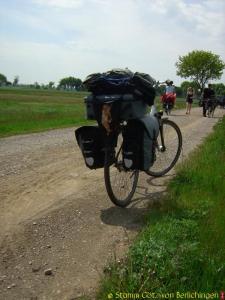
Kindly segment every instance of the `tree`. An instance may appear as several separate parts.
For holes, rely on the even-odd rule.
[[[196,83],[198,87],[202,92],[205,86],[209,80],[220,79],[223,73],[225,66],[224,62],[220,59],[219,55],[213,54],[211,51],[195,50],[183,56],[179,56],[179,58],[175,65],[176,65],[177,69],[177,75],[185,78],[189,78]]]
[[[41,88],[40,84],[37,82],[34,83],[34,88],[39,89]]]
[[[19,81],[19,76],[15,76],[13,83],[13,86],[17,86]]]
[[[183,95],[187,95],[186,94],[188,87],[192,87],[194,90],[196,94],[198,91],[199,86],[195,83],[197,82],[191,81],[184,81],[181,83],[181,87]]]
[[[50,88],[50,89],[54,88],[54,84],[56,84],[52,81],[51,80],[48,84],[48,88]]]
[[[219,83],[217,84],[213,84],[212,86],[216,94],[216,95],[221,96],[225,95],[225,85],[223,83]]]
[[[0,86],[8,84],[7,83],[7,77],[4,75],[0,73]]]
[[[157,86],[156,89],[156,94],[158,95],[162,95],[165,91],[165,86],[159,85],[161,86]]]
[[[71,77],[67,77],[60,80],[59,84],[59,88],[68,89],[74,89],[78,90],[81,87],[82,83],[81,79],[70,76]]]
[[[183,92],[181,88],[182,87],[176,86],[175,85],[175,90],[177,98],[178,97],[182,97],[183,96]]]

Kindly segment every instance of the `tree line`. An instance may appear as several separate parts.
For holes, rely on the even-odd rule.
[[[38,82],[34,82],[34,84],[19,84],[19,76],[17,76],[15,77],[13,82],[8,81],[6,76],[0,73],[0,86],[14,86],[27,87],[39,89],[53,89],[58,88],[56,89],[73,90],[80,90],[83,88],[82,81],[81,79],[74,77],[71,76],[63,78],[60,80],[58,85],[56,87],[55,82],[51,81],[47,84],[39,84]]]
[[[182,82],[181,86],[176,88],[177,96],[181,96],[185,94],[188,87],[190,86],[194,88],[197,93],[201,94],[203,90],[207,83],[211,80],[219,80],[222,76],[225,64],[219,56],[209,51],[195,50],[183,56],[179,56],[178,60],[175,64],[177,71],[177,75],[181,77],[187,79],[191,80]],[[19,76],[15,76],[13,82],[8,81],[5,75],[0,74],[0,86],[24,86],[32,88],[41,89],[53,89],[73,90],[80,91],[85,89],[80,78],[73,77],[71,76],[63,78],[60,80],[58,85],[56,86],[54,82],[50,81],[47,85],[40,85],[37,81],[33,84],[29,85],[19,85]],[[217,95],[225,95],[225,85],[222,83],[212,85]],[[162,93],[160,86],[157,90],[158,95]]]

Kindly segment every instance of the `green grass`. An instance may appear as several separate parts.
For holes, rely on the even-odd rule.
[[[0,137],[23,133],[36,132],[56,128],[70,127],[87,123],[85,119],[85,109],[83,99],[88,93],[78,92],[44,91],[40,90],[18,89],[0,89]]]
[[[177,170],[177,176],[169,183],[168,190],[162,205],[155,205],[147,217],[146,226],[130,249],[127,256],[122,263],[112,263],[101,282],[101,286],[96,299],[107,299],[107,295],[111,292],[115,300],[117,292],[138,293],[141,299],[141,294],[146,291],[158,293],[170,293],[195,291],[205,293],[219,292],[225,289],[225,186],[224,182],[225,176],[225,140],[224,136],[225,128],[225,118],[216,125],[213,134],[208,137],[203,145],[198,148]]]
[[[69,127],[92,123],[85,119],[85,107],[83,99],[89,93],[81,92],[68,92],[52,90],[20,89],[21,88],[0,88],[0,137],[2,137],[19,134],[42,131],[51,129]],[[186,105],[184,99],[177,98],[176,108],[182,108]],[[159,97],[156,97],[156,103],[161,110],[161,106],[159,103]]]

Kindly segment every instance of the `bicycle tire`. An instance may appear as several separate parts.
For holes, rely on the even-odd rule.
[[[162,132],[164,137],[165,147],[165,148],[162,152],[161,143],[161,133],[159,133],[159,135],[157,139],[156,152],[156,159],[153,165],[150,169],[146,171],[147,174],[154,177],[160,177],[164,175],[170,171],[174,166],[178,160],[181,153],[182,147],[182,135],[180,129],[177,125],[177,124],[170,120],[166,119],[161,119]],[[173,148],[172,147],[177,138],[177,146],[175,146],[175,152]],[[169,130],[168,132],[169,136],[166,136],[166,129],[165,131],[166,125]],[[164,159],[165,163],[165,167],[161,165]],[[175,136],[172,135],[175,134]]]
[[[135,192],[137,186],[139,174],[139,170],[129,171],[124,169],[122,162],[122,135],[120,135],[120,140],[118,137],[118,144],[116,149],[115,160],[113,164],[107,163],[109,160],[107,156],[111,154],[106,152],[106,162],[104,168],[104,175],[106,190],[110,199],[115,205],[123,208],[129,205]],[[130,179],[130,185],[128,182]],[[115,175],[115,178],[112,176]]]

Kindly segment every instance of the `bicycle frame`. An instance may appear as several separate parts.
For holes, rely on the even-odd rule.
[[[167,118],[162,118],[163,114],[163,111],[158,112],[155,106],[153,105],[151,109],[150,115],[152,115],[156,117],[158,121],[159,125],[159,132],[161,140],[161,146],[159,150],[162,152],[164,152],[166,149],[164,139],[162,123],[162,119],[169,119]]]
[[[157,120],[159,120],[159,131],[161,140],[161,144],[162,144],[159,150],[162,152],[165,152],[166,149],[164,141],[163,129],[162,124],[161,118]]]
[[[105,150],[105,164],[106,166],[110,166],[111,164],[116,162],[117,164],[117,159],[121,151],[122,147],[122,144],[115,158],[115,147],[117,146],[118,138],[119,134],[123,131],[123,127],[126,125],[120,124],[119,125],[113,134],[113,135],[111,134],[107,136],[106,135]]]

